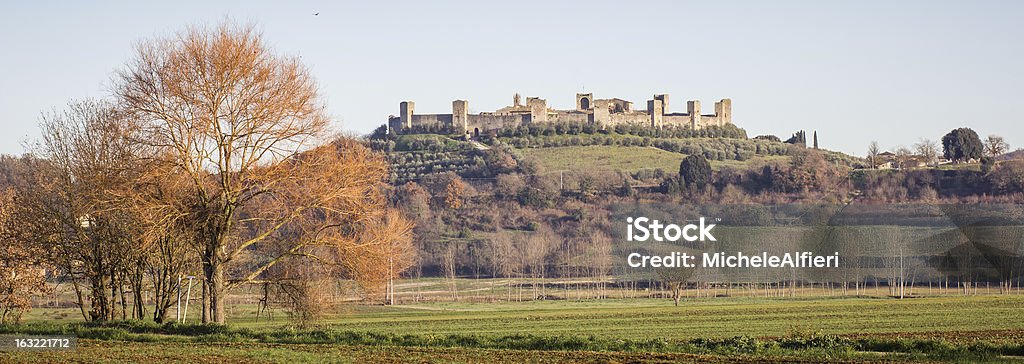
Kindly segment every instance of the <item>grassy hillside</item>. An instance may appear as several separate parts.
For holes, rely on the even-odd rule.
[[[418,180],[434,174],[453,172],[464,177],[491,177],[515,164],[503,161],[503,154],[517,154],[521,157],[531,157],[548,171],[571,170],[605,171],[635,173],[639,171],[660,169],[669,173],[677,172],[680,161],[689,154],[701,154],[710,160],[714,169],[732,168],[739,169],[764,161],[788,161],[792,145],[765,140],[723,137],[689,137],[621,134],[613,133],[535,135],[500,137],[496,140],[484,138],[483,142],[490,145],[476,144],[439,134],[417,134],[401,135],[389,140],[375,140],[370,143],[377,150],[386,152],[391,166],[391,181],[397,184]],[[824,151],[826,160],[852,166],[860,163],[860,159],[836,152]]]
[[[789,161],[792,148],[800,148],[788,144],[766,140],[722,137],[690,137],[686,138],[630,135],[610,133],[583,135],[548,135],[499,138],[503,144],[514,146],[522,155],[535,157],[541,164],[551,170],[607,170],[633,173],[643,169],[661,169],[667,172],[675,172],[681,160],[688,155],[697,154],[705,156],[716,171],[726,167],[740,169],[755,163],[768,160],[779,161]],[[822,150],[826,161],[853,167],[863,163],[859,158],[832,151]]]
[[[398,136],[390,140],[374,140],[370,143],[373,149],[386,153],[390,167],[390,179],[393,184],[402,184],[409,181],[416,181],[431,175],[453,172],[464,177],[484,174],[493,169],[489,164],[488,151],[482,150],[472,143],[438,134],[411,134]]]

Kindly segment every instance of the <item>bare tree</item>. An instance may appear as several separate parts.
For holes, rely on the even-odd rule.
[[[939,155],[939,147],[937,143],[929,139],[923,138],[920,142],[914,145],[914,152],[923,159],[925,164],[929,166],[935,165],[936,162]]]
[[[591,260],[591,272],[590,277],[598,278],[599,297],[604,299],[605,293],[605,287],[612,270],[614,257],[613,258],[612,240],[609,236],[600,230],[596,230],[590,234],[590,243],[587,247],[591,250],[590,254]]]
[[[880,147],[877,141],[872,141],[868,147],[868,151],[867,158],[871,164],[871,168],[877,168],[878,164],[878,157],[881,152]]]
[[[143,249],[138,249],[140,233],[138,222],[133,215],[123,210],[120,192],[134,177],[137,146],[129,137],[135,129],[124,115],[108,103],[100,101],[73,102],[65,112],[45,115],[41,121],[42,141],[34,146],[33,156],[22,157],[23,168],[16,186],[24,208],[19,217],[19,227],[26,240],[40,245],[48,260],[70,279],[84,318],[92,320],[110,320],[116,318],[117,304],[120,300],[121,319],[127,318],[127,301],[124,287],[129,284],[136,293],[141,291],[142,283],[137,274]],[[136,294],[132,317],[141,318],[142,312],[137,309],[141,298]],[[90,308],[87,313],[85,308],[87,300]],[[88,289],[88,300],[83,295]]]
[[[19,323],[23,313],[31,310],[31,298],[51,293],[52,289],[47,285],[45,273],[49,265],[41,259],[44,255],[39,250],[39,246],[24,241],[18,233],[18,224],[16,211],[18,202],[13,189],[7,188],[0,191],[0,324]]]
[[[909,163],[913,157],[913,153],[908,148],[903,146],[896,147],[895,160],[897,164],[897,169],[904,169],[909,167]]]
[[[541,224],[538,229],[522,241],[520,250],[525,261],[525,265],[529,270],[533,281],[534,296],[535,298],[545,294],[545,285],[543,281],[547,275],[547,262],[548,257],[561,242],[560,238],[547,224]],[[538,294],[538,285],[540,289]]]
[[[445,248],[443,248],[441,265],[446,279],[448,283],[451,295],[453,301],[459,301],[457,282],[457,269],[456,242],[449,242]]]
[[[506,297],[508,301],[512,300],[512,294],[513,278],[521,275],[525,268],[524,267],[520,252],[514,239],[508,232],[499,230],[488,246],[490,250],[490,257],[492,274],[495,276],[499,275],[505,278],[507,286]]]
[[[203,266],[209,314],[203,321],[225,323],[224,297],[229,288],[258,280],[269,268],[290,256],[317,257],[314,247],[330,243],[336,247],[382,244],[386,242],[363,242],[353,237],[388,221],[380,218],[384,201],[378,187],[387,177],[385,161],[354,143],[321,147],[316,153],[301,153],[327,132],[328,121],[318,96],[316,84],[298,58],[275,55],[253,26],[239,26],[228,21],[214,28],[195,26],[170,37],[154,39],[140,44],[132,61],[117,76],[117,93],[125,108],[143,122],[143,142],[156,148],[165,173],[183,175],[189,180],[187,199],[155,202],[181,206],[167,211],[185,210],[187,225],[195,232]],[[243,253],[264,248],[273,252],[268,258],[240,268],[240,277],[225,277],[226,266],[238,260]]]
[[[192,241],[197,241],[195,232],[190,230],[186,217],[188,213],[184,206],[172,204],[150,203],[152,201],[174,201],[187,199],[189,182],[184,176],[167,172],[164,165],[153,163],[145,166],[144,171],[135,180],[130,189],[124,193],[128,201],[126,208],[138,217],[143,226],[143,246],[146,250],[144,257],[144,274],[148,275],[153,287],[153,320],[158,323],[166,321],[168,317],[168,311],[176,302],[176,295],[181,278],[198,272],[198,254]]]
[[[984,154],[993,157],[997,157],[1005,153],[1009,148],[1009,144],[1004,141],[1006,140],[1002,137],[997,135],[989,135],[986,139],[984,143]]]
[[[683,267],[664,267],[656,269],[656,272],[661,281],[670,287],[672,293],[672,297],[675,307],[679,305],[682,295],[682,291],[691,277],[692,277],[695,271],[695,268]]]

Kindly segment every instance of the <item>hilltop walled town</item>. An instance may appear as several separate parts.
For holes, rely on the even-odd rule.
[[[576,93],[575,110],[561,110],[549,108],[546,99],[528,96],[524,104],[519,94],[514,95],[512,105],[491,112],[469,113],[469,103],[465,100],[453,100],[450,114],[415,114],[415,103],[411,101],[401,101],[399,116],[389,116],[388,126],[392,133],[401,134],[413,130],[432,128],[441,128],[471,136],[476,136],[493,130],[535,123],[567,122],[596,124],[602,128],[623,124],[648,125],[654,129],[667,125],[688,126],[695,130],[710,126],[721,126],[732,123],[732,99],[722,99],[714,104],[714,114],[702,114],[701,101],[691,100],[686,102],[686,112],[670,112],[669,94],[657,94],[647,101],[646,110],[634,109],[633,102],[618,98],[595,99],[592,93]]]

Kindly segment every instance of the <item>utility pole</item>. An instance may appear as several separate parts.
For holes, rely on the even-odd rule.
[[[186,291],[185,309],[181,318],[181,322],[184,323],[186,319],[188,310],[188,304],[189,306],[191,288],[193,284],[193,279],[196,277],[191,275],[187,277],[189,281],[188,284],[187,293]],[[179,290],[179,298],[180,296],[180,288]]]
[[[388,259],[389,268],[388,273],[388,282],[386,292],[386,297],[387,305],[394,305],[394,293],[393,270],[393,260],[391,256],[389,256]]]
[[[178,275],[177,286],[177,293],[176,316],[176,321],[179,322],[181,321],[181,282],[182,278],[180,274]]]
[[[900,299],[904,298],[905,283],[904,282],[904,274],[903,257],[904,259],[903,253],[903,249],[901,246],[900,251],[900,278],[899,283],[900,295]]]

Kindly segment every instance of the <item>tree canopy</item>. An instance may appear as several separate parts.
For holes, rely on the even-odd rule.
[[[983,145],[981,140],[976,132],[969,128],[957,128],[946,134],[942,139],[945,158],[958,163],[981,158],[983,154]]]
[[[711,181],[712,171],[709,161],[702,154],[693,154],[684,158],[680,165],[679,174],[682,181],[687,187],[691,187],[702,188]]]

